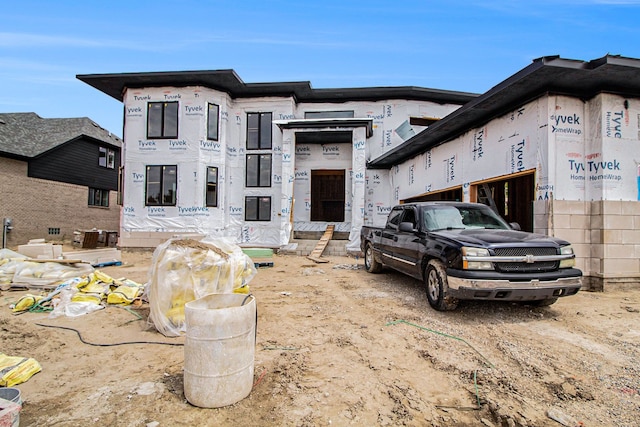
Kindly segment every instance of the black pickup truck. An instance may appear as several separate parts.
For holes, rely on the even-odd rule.
[[[365,256],[365,269],[371,273],[379,273],[386,266],[425,282],[428,301],[434,309],[442,311],[457,309],[459,300],[494,300],[517,301],[540,306],[552,305],[558,298],[576,294],[581,288],[582,272],[575,268],[575,256],[569,242],[557,238],[521,231],[517,223],[509,224],[486,205],[477,203],[445,202],[421,202],[398,205],[391,210],[384,228],[363,226],[361,232],[361,248]]]

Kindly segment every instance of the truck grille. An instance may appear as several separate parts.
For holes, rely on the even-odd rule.
[[[555,271],[559,266],[559,261],[544,261],[546,262],[523,263],[516,262],[512,263],[496,263],[494,264],[497,271],[508,273],[529,273]],[[532,255],[536,256],[549,255],[556,255],[557,251],[555,247],[511,247],[509,248],[498,248],[494,250],[495,256],[519,256]]]

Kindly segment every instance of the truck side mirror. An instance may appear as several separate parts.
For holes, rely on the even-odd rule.
[[[399,225],[399,231],[408,232],[413,232],[415,231],[413,223],[409,222],[401,222]]]
[[[515,222],[513,222],[509,223],[509,225],[512,229],[517,231],[521,231],[521,227],[520,227],[519,223]]]

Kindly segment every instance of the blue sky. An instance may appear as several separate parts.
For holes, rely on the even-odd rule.
[[[314,88],[393,86],[407,85],[448,90],[483,93],[542,56],[558,55],[569,59],[590,60],[609,54],[640,58],[640,0],[498,0],[475,1],[450,0],[340,1],[265,0],[228,1],[186,0],[33,1],[4,1],[0,17],[0,112],[34,112],[45,118],[64,117],[89,117],[111,132],[122,136],[122,104],[74,77],[79,74],[163,71],[234,69],[245,83],[309,81]]]

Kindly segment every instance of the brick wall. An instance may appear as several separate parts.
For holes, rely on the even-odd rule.
[[[120,207],[117,203],[117,192],[111,192],[108,208],[88,207],[88,188],[81,186],[27,177],[27,162],[0,157],[0,219],[8,217],[13,219],[13,229],[7,236],[7,247],[13,247],[27,243],[29,239],[44,238],[50,241],[73,241],[73,230],[86,229],[119,230]],[[49,228],[60,228],[60,234],[49,234]]]

